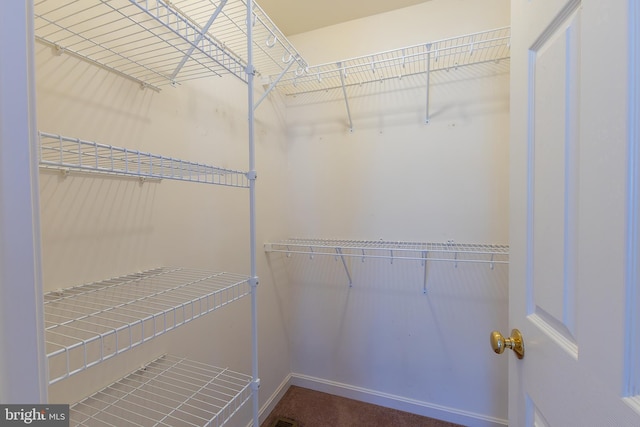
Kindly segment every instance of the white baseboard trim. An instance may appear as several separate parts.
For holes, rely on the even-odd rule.
[[[272,395],[268,398],[262,406],[259,411],[259,421],[261,425],[273,410],[276,405],[282,398],[290,386],[291,384],[291,373],[285,377],[285,378],[281,383],[276,389]],[[253,427],[253,420],[250,420],[246,427]]]
[[[351,385],[300,374],[293,373],[288,376],[289,384],[284,388],[285,392],[289,385],[294,385],[306,388],[377,405],[425,416],[471,427],[503,427],[508,425],[508,420],[493,417],[449,407],[416,400]],[[277,402],[278,400],[270,399]]]

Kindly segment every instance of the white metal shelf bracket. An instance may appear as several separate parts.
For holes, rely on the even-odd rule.
[[[342,251],[342,248],[338,247],[335,248],[337,254],[340,256],[343,265],[349,282],[349,287],[352,287],[353,284],[350,272],[347,265],[345,258]]]
[[[345,79],[346,69],[342,69],[341,66],[341,62],[338,62],[337,65],[339,69],[339,72],[342,89],[343,94],[345,102],[348,118],[349,124],[349,128],[350,132],[353,132],[353,125],[348,100],[347,91],[346,93]]]
[[[189,20],[181,15],[162,0],[153,0],[151,7],[147,2],[139,2],[135,0],[128,0],[167,29],[215,62],[223,68],[246,83],[248,79],[247,74],[245,70],[246,66],[237,58],[233,56],[222,48]],[[198,42],[192,41],[188,38],[189,34],[199,34]]]
[[[284,75],[288,72],[293,63],[295,63],[293,56],[290,57],[286,66],[274,81],[270,85],[265,92],[254,106],[254,112],[266,97],[267,97],[280,81]]]
[[[201,30],[197,37],[174,71],[171,76],[171,80],[174,81],[180,71],[195,50],[197,45],[201,42],[207,32],[226,4],[228,0],[222,0],[206,24]]]

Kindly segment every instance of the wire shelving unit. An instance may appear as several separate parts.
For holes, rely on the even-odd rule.
[[[466,262],[496,264],[508,263],[509,246],[503,245],[475,244],[462,244],[450,242],[444,243],[399,242],[376,240],[307,239],[292,238],[272,243],[265,243],[265,252],[280,252],[288,254],[303,254],[311,256],[324,255],[353,257],[362,259],[373,258],[380,258],[390,260],[407,260],[455,262]]]
[[[34,0],[34,33],[37,41],[52,48],[56,54],[74,56],[153,90],[192,79],[215,76],[232,75],[247,84],[249,169],[246,173],[53,134],[40,133],[40,166],[58,168],[66,172],[74,170],[159,179],[170,179],[249,188],[250,273],[248,277],[219,273],[209,276],[180,269],[159,270],[84,286],[47,294],[45,303],[46,341],[51,383],[61,380],[239,298],[251,295],[251,376],[242,381],[241,397],[222,409],[222,417],[212,413],[177,424],[222,425],[236,409],[253,395],[253,425],[259,425],[256,294],[257,278],[255,231],[255,172],[254,110],[266,95],[254,104],[254,79],[306,68],[306,62],[257,4],[245,0]],[[183,403],[168,404],[165,413],[153,425],[175,425],[173,416],[183,410]],[[108,404],[82,422],[94,425],[108,412],[118,413],[120,406]],[[154,406],[157,402],[153,394],[149,394],[142,405]],[[121,425],[124,418],[117,418],[106,425]],[[75,408],[85,407],[88,400]],[[140,426],[149,424],[141,419]],[[180,275],[175,282],[172,275]]]
[[[496,29],[394,49],[339,61],[306,67],[288,72],[279,82],[278,90],[288,96],[292,96],[313,92],[320,92],[389,79],[402,79],[403,77],[445,70],[451,70],[459,67],[502,60],[510,58],[510,26]]]
[[[433,243],[372,240],[309,239],[299,238],[293,238],[264,244],[265,252],[285,253],[288,257],[295,253],[305,255],[312,259],[316,256],[331,256],[342,261],[350,286],[353,282],[347,261],[348,258],[360,259],[363,263],[366,259],[384,259],[392,263],[397,260],[402,261],[420,261],[424,269],[424,276],[423,293],[427,290],[426,286],[428,262],[445,262],[452,263],[456,266],[460,263],[476,263],[487,264],[492,270],[496,264],[508,264],[509,250],[508,245],[472,244],[463,244],[451,242],[441,243]]]
[[[163,86],[201,77],[232,75],[247,83],[249,74],[255,70],[259,75],[274,75],[292,67],[296,69],[306,67],[306,62],[257,4],[253,4],[254,60],[249,71],[246,23],[247,19],[247,4],[245,0],[64,0],[55,1],[35,0],[35,39],[52,47],[57,52],[76,56],[137,82],[142,86],[158,90]]]
[[[118,426],[122,425],[139,426],[175,426],[179,425],[200,426],[220,426],[225,424],[245,402],[251,398],[251,376],[174,356],[164,355],[118,381],[75,404],[70,407],[70,423],[75,426]]]
[[[222,168],[129,149],[80,139],[42,132],[39,132],[39,151],[41,167],[59,169],[66,173],[72,170],[130,176],[146,179],[166,179],[246,188],[250,187],[246,172]]]
[[[389,80],[418,79],[424,76],[425,98],[425,124],[430,122],[430,79],[433,72],[456,70],[462,67],[481,64],[499,64],[510,59],[510,26],[409,46],[329,63],[299,68],[286,72],[284,76],[273,79],[278,81],[277,87],[279,92],[289,97],[307,94],[334,94],[340,94],[344,101],[350,130],[354,131],[349,100],[350,90],[374,83],[382,83]],[[373,93],[377,93],[374,85],[373,89]]]
[[[50,385],[86,369],[228,304],[250,294],[248,277],[226,272],[211,272],[189,269],[164,267],[47,293],[44,297],[45,335],[49,365]]]

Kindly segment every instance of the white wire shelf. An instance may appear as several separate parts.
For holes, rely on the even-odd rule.
[[[246,0],[62,0],[56,1],[36,0],[34,6],[36,39],[53,47],[59,52],[73,55],[138,82],[144,87],[158,89],[164,85],[202,77],[232,74],[247,83],[247,67]],[[271,75],[286,69],[294,62],[300,67],[307,66],[300,55],[259,7],[254,4],[254,66],[260,74]]]
[[[305,255],[312,259],[316,256],[331,256],[342,261],[350,286],[353,282],[347,259],[359,259],[363,262],[367,259],[384,259],[392,263],[397,260],[402,261],[420,261],[424,269],[423,293],[427,293],[427,277],[428,263],[433,261],[451,263],[456,267],[461,263],[476,263],[487,264],[492,269],[498,264],[508,264],[509,247],[505,245],[443,243],[432,243],[350,240],[326,239],[309,239],[294,238],[271,243],[264,243],[265,252],[285,253],[288,258],[293,254],[300,254]]]
[[[70,407],[70,424],[76,426],[223,426],[251,396],[251,376],[174,356],[165,355],[130,374],[121,380],[86,398]]]
[[[250,294],[249,277],[223,272],[211,272],[180,268],[159,268],[134,274],[123,276],[48,293],[44,297],[45,333],[50,383],[54,383],[86,369],[212,311]]]
[[[288,72],[278,83],[278,90],[288,96],[345,88],[350,86],[359,85],[444,70],[449,70],[469,65],[499,61],[510,58],[510,26],[496,29],[434,41],[406,47],[309,67]]]
[[[39,131],[39,161],[41,167],[54,168],[68,171],[72,170],[131,176],[142,178],[167,179],[245,188],[249,188],[249,180],[246,172],[222,168],[124,148]]]
[[[417,260],[422,261],[465,262],[497,264],[508,264],[509,247],[504,245],[441,243],[396,242],[384,241],[346,240],[314,239],[302,239],[295,238],[272,243],[265,243],[265,252],[282,252],[288,254],[304,254],[312,257],[318,255],[339,255],[364,259],[371,258],[380,258],[390,260]]]

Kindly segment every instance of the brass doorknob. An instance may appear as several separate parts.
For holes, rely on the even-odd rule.
[[[522,359],[524,356],[524,343],[521,332],[517,329],[513,329],[511,332],[511,337],[505,338],[501,333],[497,331],[493,331],[490,338],[491,344],[494,351],[498,354],[502,354],[506,348],[512,349],[517,355],[518,359]]]

